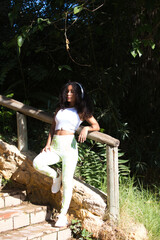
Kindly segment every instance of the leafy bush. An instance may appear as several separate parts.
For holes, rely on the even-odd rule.
[[[86,139],[88,140],[83,144],[79,144],[79,160],[77,166],[75,175],[89,184],[106,192],[107,172],[106,148],[105,144],[97,143],[91,140]],[[119,173],[121,178],[125,178],[129,175],[130,171],[128,165],[124,165],[129,161],[127,160],[119,159]],[[124,155],[124,153],[119,153],[119,157],[125,156]]]
[[[89,232],[85,229],[82,228],[82,225],[80,220],[74,219],[73,218],[70,228],[72,232],[72,236],[77,239],[80,240],[93,240],[96,238],[93,238],[93,234]]]

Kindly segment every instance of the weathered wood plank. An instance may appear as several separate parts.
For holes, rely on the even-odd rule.
[[[0,95],[0,103],[1,105],[9,108],[16,111],[23,113],[23,114],[37,119],[47,123],[52,123],[52,115],[42,110],[39,110],[35,108],[24,104],[20,102],[13,99],[8,98],[4,96]]]

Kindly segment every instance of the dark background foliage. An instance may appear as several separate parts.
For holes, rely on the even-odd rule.
[[[115,0],[67,1],[50,1],[46,0],[42,1],[3,0],[0,4],[0,73],[0,91],[2,95],[14,93],[13,98],[38,108],[53,112],[56,106],[61,86],[69,80],[81,82],[92,98],[95,108],[95,116],[104,132],[119,139],[121,143],[120,147],[125,154],[126,158],[130,160],[131,172],[141,178],[148,183],[159,182],[160,161],[159,157],[160,147],[159,129],[160,110],[159,51],[160,45],[159,41],[160,31],[159,25],[160,15],[159,1],[136,0],[132,2],[128,0],[122,1]],[[69,39],[69,50],[66,49],[66,39]],[[0,126],[3,133],[4,122]]]

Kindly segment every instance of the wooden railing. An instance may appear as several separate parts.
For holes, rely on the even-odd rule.
[[[87,137],[88,138],[101,143],[106,144],[107,171],[107,213],[110,220],[112,220],[117,221],[119,216],[119,191],[118,168],[118,147],[120,143],[119,140],[116,139],[106,134],[98,132],[90,132]],[[18,145],[18,149],[21,151],[28,151],[27,123],[26,115],[50,124],[52,123],[52,116],[49,114],[41,110],[37,110],[37,109],[26,105],[20,102],[13,99],[8,98],[2,95],[0,95],[0,105],[1,105],[16,111],[17,119],[17,123]],[[78,134],[81,130],[81,126],[77,131]]]

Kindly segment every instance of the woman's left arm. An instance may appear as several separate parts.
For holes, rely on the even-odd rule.
[[[80,133],[78,139],[78,141],[82,143],[86,140],[88,132],[95,131],[99,131],[100,129],[100,127],[98,123],[94,117],[93,116],[85,120],[89,123],[89,126],[87,126],[83,127],[83,128]]]

